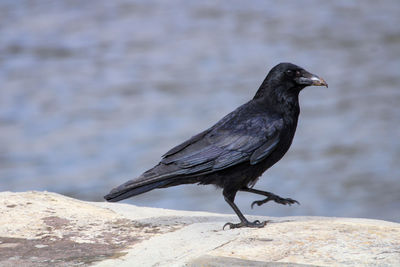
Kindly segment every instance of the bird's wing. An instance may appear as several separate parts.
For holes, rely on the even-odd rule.
[[[161,187],[169,185],[176,178],[183,177],[188,178],[206,174],[225,169],[231,166],[247,161],[251,164],[257,164],[268,156],[277,146],[280,140],[280,134],[283,129],[283,121],[280,117],[269,116],[266,114],[254,114],[245,106],[241,106],[235,111],[229,114],[212,127],[170,150],[163,157],[160,163],[151,169],[143,173],[141,176],[127,182],[112,190],[105,198],[109,201],[117,201]]]
[[[162,156],[164,158],[174,154],[178,152],[197,141],[204,137],[210,130],[211,129],[208,129],[192,137],[188,140],[178,145],[171,149]]]
[[[249,116],[246,120],[234,121],[229,120],[225,123],[219,125],[197,135],[166,153],[160,163],[164,165],[174,166],[168,176],[173,175],[176,171],[176,175],[200,175],[224,169],[243,162],[248,161],[252,164],[256,164],[263,160],[273,151],[280,140],[280,135],[283,125],[283,120],[279,118],[261,118],[259,116],[251,118]]]

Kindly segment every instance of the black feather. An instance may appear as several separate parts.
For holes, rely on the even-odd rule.
[[[300,111],[298,99],[299,92],[305,87],[314,83],[318,77],[293,64],[287,63],[281,63],[274,67],[269,73],[258,90],[253,99],[231,112],[210,128],[196,135],[165,153],[159,164],[144,173],[139,177],[129,181],[111,191],[104,199],[111,201],[117,201],[155,189],[189,183],[214,184],[223,188],[223,194],[226,200],[240,218],[241,224],[235,226],[256,226],[260,224],[248,222],[233,202],[237,191],[241,190],[263,195],[272,198],[279,198],[271,193],[248,188],[254,184],[262,173],[282,158],[291,145],[295,132]],[[286,201],[294,204],[293,200],[280,198],[279,203]],[[322,79],[315,85],[327,85]]]

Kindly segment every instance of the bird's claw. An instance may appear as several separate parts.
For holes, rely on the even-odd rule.
[[[229,229],[242,228],[242,227],[257,228],[262,228],[266,225],[268,221],[265,221],[261,222],[258,220],[257,220],[253,222],[245,221],[243,221],[239,223],[235,224],[229,222],[227,223],[223,226],[223,231],[227,225],[228,227],[229,225]]]
[[[269,201],[270,200],[265,201],[259,200],[261,201],[256,201],[252,202],[251,207],[251,209],[253,209],[255,204],[258,204],[256,205],[260,206],[265,203]]]
[[[289,206],[296,203],[299,205],[301,204],[296,200],[289,198],[284,198],[277,196],[273,196],[275,197],[268,197],[263,200],[256,201],[252,202],[251,206],[252,210],[255,204],[256,204],[259,206],[263,205],[263,204],[272,200],[276,202],[277,203],[285,205],[289,205]]]

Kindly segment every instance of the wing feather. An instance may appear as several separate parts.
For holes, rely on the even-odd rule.
[[[161,161],[161,163],[170,166],[175,166],[173,173],[180,174],[184,168],[183,175],[200,174],[221,170],[246,161],[253,165],[259,163],[269,155],[276,147],[280,140],[279,135],[283,123],[281,119],[273,119],[269,118],[269,120],[260,122],[260,119],[249,118],[245,122],[237,125],[231,124],[231,128],[212,128],[196,136],[167,153]]]
[[[279,136],[276,135],[275,137],[271,137],[270,139],[257,149],[253,152],[250,158],[250,164],[253,165],[257,164],[258,163],[267,157],[275,148],[279,141],[280,141]]]

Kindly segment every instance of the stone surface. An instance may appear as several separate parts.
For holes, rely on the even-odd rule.
[[[43,192],[32,192],[18,193],[2,192],[0,196],[0,266],[68,266],[72,265],[123,266],[284,266],[400,266],[400,224],[376,220],[361,219],[312,217],[258,218],[271,221],[264,229],[246,229],[222,230],[223,224],[228,221],[237,221],[236,216],[201,212],[191,212],[139,207],[125,204],[84,202],[53,193]]]

